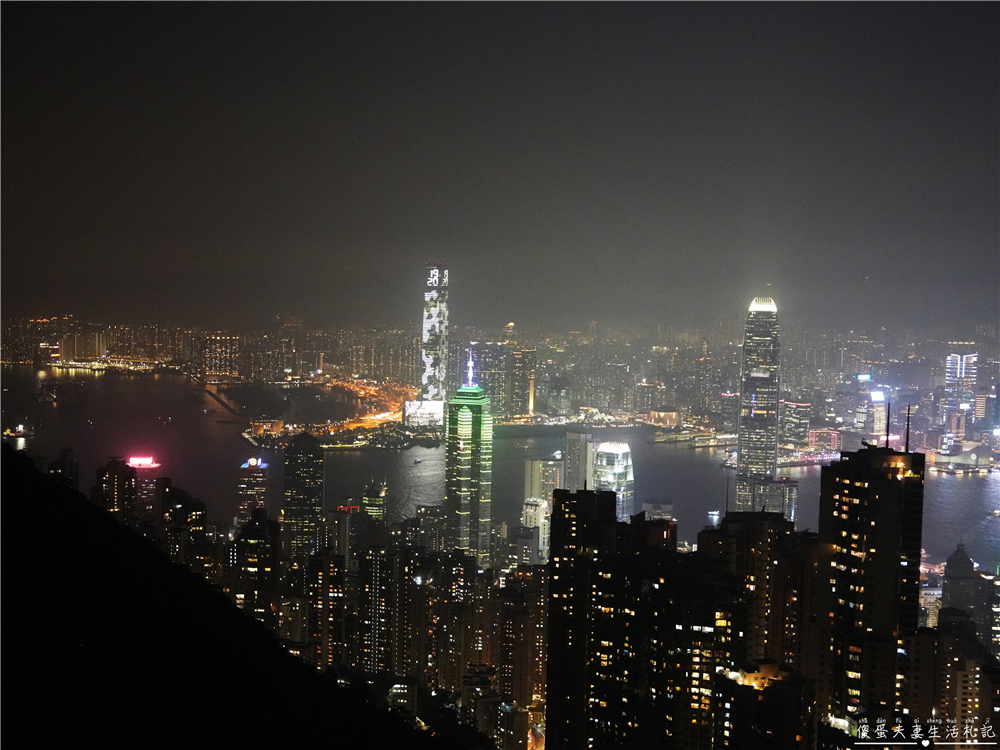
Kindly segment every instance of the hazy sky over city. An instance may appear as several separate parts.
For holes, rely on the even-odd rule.
[[[1000,7],[996,3],[494,4],[76,4],[2,4],[2,309],[5,317],[68,313],[99,322],[176,322],[242,329],[264,326],[279,311],[297,312],[314,326],[418,321],[425,260],[450,263],[452,324],[494,326],[510,320],[576,327],[588,320],[686,325],[744,314],[753,295],[774,296],[783,320],[830,328],[943,324],[965,332],[981,320],[996,322],[1000,305]]]

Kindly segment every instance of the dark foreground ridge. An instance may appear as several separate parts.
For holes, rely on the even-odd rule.
[[[91,743],[99,747],[291,747],[305,741],[312,747],[458,748],[465,744],[415,730],[400,717],[371,705],[364,691],[340,687],[284,651],[266,627],[241,613],[225,596],[195,574],[171,562],[158,548],[73,491],[59,486],[36,469],[29,458],[3,444],[2,485],[5,529],[4,618],[4,711],[7,728],[27,737],[26,747],[79,747]]]

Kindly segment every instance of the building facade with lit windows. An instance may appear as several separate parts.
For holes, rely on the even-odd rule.
[[[224,333],[214,333],[205,337],[202,343],[203,349],[203,375],[210,379],[230,379],[239,377],[240,340],[238,336],[229,335]]]
[[[451,533],[450,547],[476,556],[482,565],[488,561],[491,553],[491,516],[493,428],[493,418],[489,409],[489,400],[480,387],[471,383],[471,371],[468,384],[459,389],[454,398],[449,402],[446,423],[446,489],[445,506]]]
[[[754,479],[773,479],[777,474],[778,436],[778,416],[780,392],[779,358],[780,354],[779,331],[776,305],[771,297],[756,297],[750,305],[742,348],[742,358],[736,492],[736,511],[761,510],[754,507]],[[768,507],[764,510],[782,511],[780,507]]]
[[[423,370],[421,378],[421,399],[431,401],[446,401],[445,384],[447,372],[448,348],[448,312],[449,272],[446,264],[430,264],[426,264],[426,272],[421,340],[422,344],[421,355]]]
[[[324,507],[323,483],[324,479],[324,454],[319,442],[313,435],[303,432],[293,438],[285,451],[284,480],[284,502],[282,514],[282,527],[288,543],[288,556],[304,560],[318,551],[318,540]]]
[[[512,351],[512,360],[510,386],[509,411],[512,416],[525,415],[532,415],[534,410],[535,376],[537,355],[536,349]]]
[[[627,522],[633,511],[634,495],[634,475],[630,447],[626,442],[607,442],[599,445],[595,453],[594,476],[594,488],[601,490],[609,490],[615,493],[617,505],[616,510],[617,520]]]
[[[265,498],[269,465],[260,458],[252,457],[245,462],[239,469],[237,481],[238,511],[238,520],[241,524],[249,521],[255,508],[265,507]]]
[[[817,691],[820,712],[841,719],[857,716],[862,710],[873,716],[881,713],[889,720],[895,707],[899,638],[918,629],[924,471],[924,455],[868,446],[857,452],[842,454],[842,459],[822,468],[820,504],[817,615],[818,648],[815,660]]]
[[[714,729],[712,681],[718,669],[732,669],[734,642],[745,635],[733,626],[740,593],[733,577],[712,559],[698,554],[677,554],[662,532],[662,522],[647,522],[636,516],[630,525],[616,522],[616,498],[611,491],[554,492],[548,616],[548,661],[546,745],[552,748],[712,748]]]
[[[251,510],[251,518],[241,527],[231,548],[232,552],[231,566],[233,577],[233,594],[238,606],[273,630],[277,630],[278,621],[280,566],[280,523],[268,519],[266,509],[254,506]]]

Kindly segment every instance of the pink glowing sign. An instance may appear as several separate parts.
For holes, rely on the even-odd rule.
[[[129,461],[127,462],[130,467],[138,469],[146,469],[157,468],[162,465],[154,461],[153,457],[130,457]]]

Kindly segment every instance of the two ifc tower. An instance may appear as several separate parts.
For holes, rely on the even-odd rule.
[[[737,450],[736,511],[766,511],[782,513],[789,520],[794,520],[798,483],[777,479],[778,424],[780,397],[780,349],[777,307],[771,297],[756,297],[750,305],[744,333],[740,387],[740,405]]]

